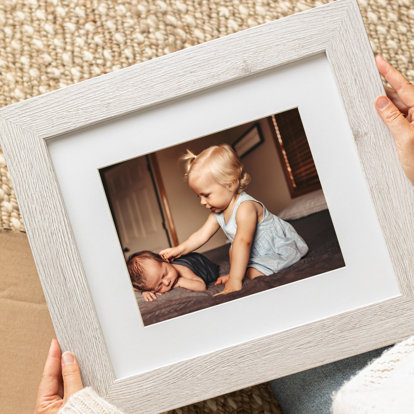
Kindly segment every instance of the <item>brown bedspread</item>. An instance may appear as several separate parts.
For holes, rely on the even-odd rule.
[[[178,288],[166,293],[153,302],[145,302],[141,294],[137,292],[136,296],[144,325],[149,325],[222,303],[283,285],[345,266],[332,222],[328,210],[323,211],[290,222],[304,239],[310,248],[308,254],[295,264],[273,275],[260,277],[253,280],[245,280],[241,291],[236,292],[226,295],[212,296],[224,287],[210,285],[206,292],[193,292],[182,288]],[[228,245],[203,253],[209,258],[220,265],[222,274],[228,273]]]

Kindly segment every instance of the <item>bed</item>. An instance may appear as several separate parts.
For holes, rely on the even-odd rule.
[[[225,295],[213,296],[224,287],[211,285],[203,292],[194,292],[181,288],[177,288],[159,297],[155,301],[145,302],[141,294],[136,291],[136,296],[141,315],[145,326],[159,322],[236,299],[261,292],[268,289],[272,289],[285,284],[294,282],[345,266],[343,258],[332,221],[321,191],[301,198],[287,209],[280,212],[278,216],[290,222],[307,243],[310,251],[301,260],[290,267],[270,276],[259,277],[253,280],[245,280],[241,291],[235,292]],[[202,253],[214,262],[220,265],[220,274],[225,274],[229,272],[228,250],[230,245],[225,245],[218,248]]]

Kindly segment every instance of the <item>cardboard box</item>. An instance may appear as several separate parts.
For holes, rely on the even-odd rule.
[[[0,331],[0,363],[2,375],[0,381],[0,414],[16,414],[33,413],[39,383],[51,340],[55,335],[36,270],[26,234],[14,232],[0,231]]]

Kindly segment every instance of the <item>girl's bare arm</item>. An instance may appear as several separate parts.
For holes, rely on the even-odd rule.
[[[251,246],[253,241],[254,234],[256,229],[259,213],[257,208],[258,204],[251,201],[244,201],[238,209],[236,215],[237,231],[232,246],[230,266],[229,280],[226,282],[225,287],[219,294],[226,294],[235,291],[240,290],[242,286],[242,282],[245,276],[250,255]]]
[[[203,245],[216,233],[219,228],[219,225],[213,214],[214,213],[210,213],[206,221],[201,228],[192,234],[189,238],[179,245],[175,247],[163,250],[159,253],[163,258],[167,260],[172,258],[176,258],[189,253],[197,249]]]

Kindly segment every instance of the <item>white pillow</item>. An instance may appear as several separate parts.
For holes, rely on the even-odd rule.
[[[285,220],[289,220],[298,219],[317,212],[328,209],[324,195],[322,190],[318,190],[299,197],[293,200],[290,205],[278,213],[277,216]]]

